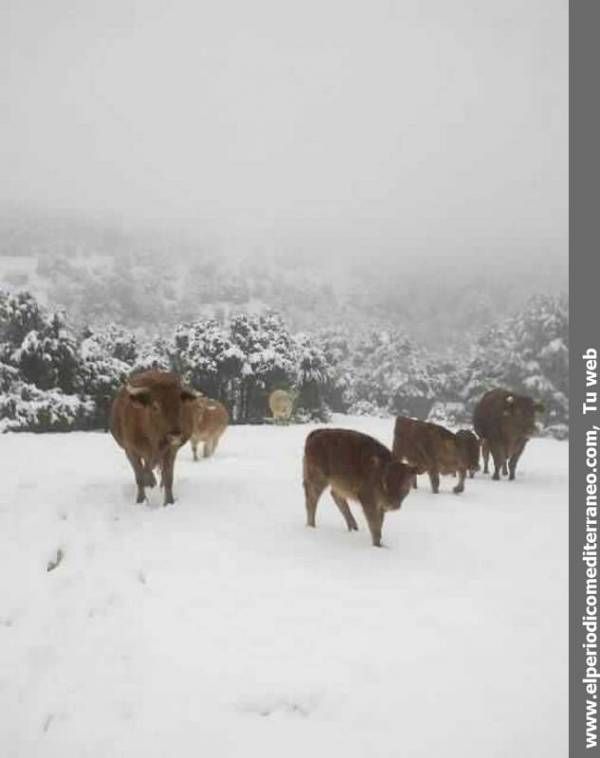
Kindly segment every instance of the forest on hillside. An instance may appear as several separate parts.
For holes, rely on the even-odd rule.
[[[66,311],[73,328],[103,328],[113,321],[147,338],[159,331],[165,337],[179,324],[202,318],[221,322],[238,313],[258,314],[268,309],[278,312],[293,331],[307,330],[313,333],[342,322],[362,333],[365,327],[406,330],[416,342],[438,351],[471,342],[474,333],[503,321],[521,309],[535,291],[558,296],[565,288],[567,262],[545,248],[525,250],[520,256],[514,251],[430,249],[423,260],[413,245],[406,241],[386,251],[366,248],[359,255],[337,247],[321,250],[304,245],[262,240],[235,245],[167,230],[124,230],[115,224],[35,217],[0,219],[0,287],[13,292],[25,289],[49,307]]]
[[[437,352],[426,348],[406,330],[371,321],[359,329],[345,322],[313,330],[295,331],[282,315],[271,309],[254,312],[239,311],[179,321],[168,330],[151,336],[116,322],[97,327],[72,320],[65,310],[44,307],[30,291],[0,291],[0,430],[63,431],[78,429],[105,429],[111,398],[130,373],[150,368],[173,369],[199,390],[226,403],[235,423],[264,423],[268,418],[267,397],[272,390],[282,387],[295,395],[294,421],[327,420],[332,412],[382,416],[404,414],[440,421],[452,426],[470,423],[473,406],[486,390],[501,385],[542,399],[546,408],[542,424],[545,433],[563,438],[568,432],[568,312],[565,298],[544,295],[531,298],[524,307],[495,324],[476,331],[466,346]]]

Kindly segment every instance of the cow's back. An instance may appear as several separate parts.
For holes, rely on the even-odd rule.
[[[350,430],[338,429],[322,429],[311,432],[308,436],[305,443],[305,466],[313,468],[327,478],[343,480],[355,485],[368,480],[372,475],[373,469],[379,463],[386,463],[390,461],[392,456],[389,450],[376,440],[368,435]]]

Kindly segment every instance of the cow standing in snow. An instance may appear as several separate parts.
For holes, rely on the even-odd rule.
[[[368,523],[374,546],[380,547],[382,528],[385,512],[399,509],[405,497],[409,494],[415,469],[394,460],[391,453],[386,447],[370,436],[354,431],[338,429],[322,429],[311,432],[306,439],[303,465],[304,473],[303,479],[307,517],[307,526],[316,527],[315,518],[318,500],[326,487],[330,486],[333,499],[342,514],[350,531],[357,530],[358,526],[349,508],[348,500],[358,501],[361,505]]]
[[[464,491],[464,484],[467,473],[479,469],[479,445],[474,435],[466,429],[455,434],[442,426],[429,422],[398,416],[394,428],[393,453],[397,460],[405,461],[416,468],[418,474],[428,473],[433,493],[439,493],[440,475],[454,475],[458,472],[459,480],[453,491],[458,494]],[[416,488],[416,475],[414,484]]]
[[[189,440],[193,426],[193,403],[198,395],[195,391],[182,385],[180,377],[174,373],[153,370],[133,375],[117,394],[112,404],[110,424],[111,433],[117,442],[124,450],[133,469],[138,490],[136,502],[141,503],[145,501],[145,487],[155,487],[154,468],[161,468],[161,484],[164,488],[164,506],[174,503],[173,488],[174,463],[179,448]]]
[[[493,458],[495,470],[492,479],[500,480],[500,470],[505,476],[507,472],[511,481],[515,479],[517,464],[529,439],[535,432],[535,413],[544,412],[544,406],[530,397],[522,395],[503,389],[496,389],[486,393],[476,405],[473,418],[474,427],[482,442],[484,465],[484,473],[488,473],[490,451]]]
[[[224,405],[218,401],[203,397],[199,397],[195,402],[193,410],[193,428],[191,438],[191,443],[194,461],[198,460],[197,450],[200,442],[204,442],[203,457],[210,457],[215,451],[219,441],[229,422],[229,415]]]
[[[290,418],[292,413],[294,400],[291,394],[284,390],[279,389],[272,392],[269,397],[269,406],[275,423],[286,423]]]

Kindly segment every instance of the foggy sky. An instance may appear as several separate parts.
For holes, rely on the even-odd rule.
[[[424,250],[446,241],[450,247],[476,248],[484,244],[546,247],[555,255],[566,255],[567,205],[567,0],[293,0],[175,0],[163,3],[152,0],[3,0],[0,45],[5,61],[0,73],[0,207],[110,214],[126,219],[188,225],[227,238],[285,237],[386,248],[405,240]]]

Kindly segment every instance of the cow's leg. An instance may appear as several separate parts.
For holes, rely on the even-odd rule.
[[[484,465],[483,473],[488,474],[489,472],[489,467],[490,449],[489,444],[485,438],[482,442],[482,454]]]
[[[315,519],[318,500],[326,486],[326,482],[319,477],[305,477],[303,484],[305,492],[305,503],[307,518],[306,526],[316,527],[316,523]]]
[[[490,446],[491,453],[494,463],[494,473],[491,479],[498,481],[500,478],[500,472],[506,464],[506,454],[504,449],[502,445],[497,444]]]
[[[469,477],[470,479],[474,478],[475,470],[476,469],[469,469]]]
[[[335,490],[331,489],[331,494],[333,499],[345,520],[349,531],[358,530],[358,525],[353,515],[345,498],[335,492]]]
[[[198,461],[198,441],[192,438],[191,440],[191,444],[193,455],[193,459],[194,461]]]
[[[210,457],[210,444],[209,440],[204,442],[203,451],[203,457],[206,458]]]
[[[453,492],[456,494],[462,493],[464,490],[464,484],[466,476],[466,469],[459,469],[459,481],[455,487],[453,488]]]
[[[141,458],[131,453],[126,451],[127,457],[133,469],[138,490],[137,495],[136,503],[143,503],[146,499],[144,490],[145,484],[145,470]]]
[[[436,469],[432,469],[428,472],[429,474],[430,481],[431,483],[432,491],[435,495],[439,493],[440,480],[439,473]]]
[[[417,490],[417,475],[416,473],[413,477],[412,485],[413,489]]]
[[[517,464],[525,447],[527,440],[522,440],[518,445],[516,450],[510,458],[508,464],[509,472],[509,480],[514,480],[516,475],[516,470]]]
[[[375,504],[366,500],[362,500],[361,504],[367,520],[372,539],[373,546],[377,547],[381,547],[382,526],[384,519],[384,511]]]
[[[153,462],[145,458],[143,462],[144,466],[144,472],[145,486],[152,488],[156,486],[156,479],[153,470]]]
[[[164,506],[172,504],[175,502],[173,494],[174,465],[177,449],[170,448],[164,453],[161,466],[162,472],[162,480],[164,488]]]

